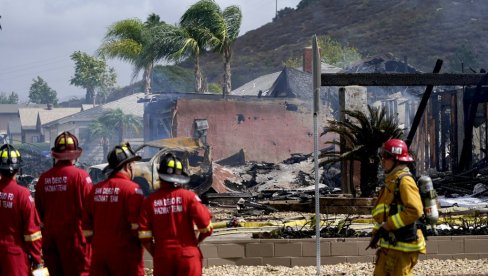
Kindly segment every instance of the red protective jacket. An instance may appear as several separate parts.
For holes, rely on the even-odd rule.
[[[198,196],[191,191],[181,188],[174,188],[167,185],[163,185],[160,189],[152,194],[144,200],[139,223],[139,238],[144,240],[154,237],[155,247],[154,258],[160,257],[166,248],[197,247],[199,241],[196,237],[194,229],[195,224],[202,236],[209,236],[212,231],[211,216],[210,212],[201,202]]]
[[[43,252],[46,265],[53,276],[60,275],[87,275],[89,270],[91,255],[91,248],[86,242],[82,229],[82,220],[84,204],[88,195],[92,188],[92,182],[90,177],[87,172],[72,165],[70,161],[58,161],[54,167],[42,174],[39,178],[35,193],[36,206],[43,225]]]
[[[92,188],[92,182],[90,177],[87,172],[74,166],[70,162],[62,161],[57,163],[54,167],[42,174],[39,178],[35,193],[36,204],[41,220],[44,225],[44,233],[51,235],[63,235],[67,232],[77,232],[82,233],[81,223],[82,219],[84,204],[87,196]]]
[[[144,275],[143,266],[143,248],[138,238],[138,218],[143,198],[143,193],[139,186],[133,182],[125,175],[119,172],[108,179],[94,186],[87,200],[83,223],[84,234],[88,238],[92,238],[93,253],[92,264],[92,275],[122,275],[119,273],[130,275]]]
[[[7,274],[12,275],[13,270],[6,271],[6,266],[13,266],[13,268],[21,266],[27,275],[30,264],[27,263],[27,254],[31,256],[34,262],[38,264],[42,263],[41,252],[41,242],[40,221],[37,212],[35,208],[34,201],[30,194],[29,190],[17,184],[14,178],[0,178],[0,219],[1,223],[0,232],[0,254],[4,257],[0,257],[0,275]],[[6,260],[10,260],[9,263],[2,263]],[[11,255],[9,256],[3,256],[3,254]]]

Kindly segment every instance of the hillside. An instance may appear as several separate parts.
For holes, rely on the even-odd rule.
[[[240,36],[235,43],[232,64],[233,89],[263,74],[277,71],[282,68],[282,62],[291,57],[300,57],[304,46],[309,46],[312,35],[328,35],[344,44],[357,48],[363,56],[390,53],[399,58],[408,57],[408,63],[425,72],[432,71],[436,59],[441,57],[445,61],[442,72],[452,71],[452,68],[460,68],[459,56],[463,56],[467,64],[464,68],[471,67],[476,70],[488,64],[488,44],[484,43],[484,38],[488,36],[488,27],[485,23],[488,18],[488,0],[461,0],[455,1],[439,0],[307,0],[312,3],[300,9],[296,9],[268,24]],[[203,69],[209,82],[219,82],[222,76],[222,59],[212,53],[202,58]],[[469,57],[477,57],[476,62]]]

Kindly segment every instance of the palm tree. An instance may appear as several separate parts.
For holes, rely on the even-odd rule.
[[[224,60],[224,70],[223,93],[224,96],[231,91],[231,68],[230,63],[232,55],[232,46],[239,33],[242,18],[242,14],[240,8],[234,5],[227,7],[222,11],[219,6],[212,0],[200,0],[189,8],[183,15],[180,20],[180,25],[185,28],[196,32],[199,41],[205,42],[205,45],[210,45],[211,49],[221,54]]]
[[[106,157],[108,153],[108,148],[110,143],[110,139],[113,135],[113,130],[108,126],[104,125],[104,124],[99,117],[96,121],[92,122],[89,126],[91,139],[100,139],[100,143],[102,144],[103,152],[103,156]]]
[[[385,107],[379,108],[368,106],[369,115],[359,111],[355,111],[348,110],[342,111],[347,115],[345,121],[329,121],[329,126],[325,127],[322,135],[331,132],[339,134],[341,138],[342,142],[336,141],[330,141],[325,143],[338,146],[344,145],[345,149],[343,152],[337,151],[325,152],[321,153],[320,158],[328,158],[319,165],[325,165],[345,160],[358,161],[361,163],[360,176],[360,181],[361,195],[366,197],[372,195],[377,185],[378,179],[377,173],[380,161],[377,155],[379,149],[388,139],[401,137],[403,134],[403,130],[399,128],[397,120],[392,116],[387,116]]]
[[[164,24],[164,22],[160,22],[159,16],[153,13],[149,15],[145,23],[138,19],[127,19],[119,21],[109,27],[102,44],[98,50],[98,55],[105,56],[112,58],[118,58],[129,62],[133,64],[139,59],[144,47],[151,43],[151,36],[145,34],[149,29],[160,24]],[[151,81],[153,66],[156,59],[145,59],[146,62],[143,67],[144,90],[147,95],[151,92]],[[134,76],[135,78],[141,69],[141,68],[135,66]]]
[[[194,61],[195,88],[195,91],[199,93],[203,93],[205,89],[202,84],[202,75],[200,67],[200,58],[201,52],[205,50],[206,42],[202,39],[198,37],[198,31],[190,27],[181,27],[181,34],[179,44],[180,45],[179,50],[172,55],[173,60],[178,60],[182,59],[186,57],[192,57]]]
[[[101,125],[108,129],[114,133],[118,133],[119,143],[123,141],[124,135],[124,131],[132,131],[138,134],[142,128],[142,121],[135,116],[130,114],[126,114],[119,108],[116,109],[107,111],[98,119]]]
[[[200,52],[205,49],[205,41],[196,36],[196,32],[191,29],[165,24],[160,24],[149,29],[146,35],[151,37],[150,41],[143,49],[141,54],[136,62],[136,68],[144,66],[148,60],[165,60],[178,62],[188,57],[193,57],[195,65],[195,92],[203,92],[204,88],[202,84],[202,76],[199,61]]]

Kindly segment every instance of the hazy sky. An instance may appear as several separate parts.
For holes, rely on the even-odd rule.
[[[27,101],[29,89],[34,79],[40,76],[56,91],[60,100],[65,100],[74,96],[84,97],[85,91],[81,88],[70,85],[69,80],[74,74],[74,63],[69,56],[77,50],[93,55],[101,43],[108,26],[117,21],[129,18],[138,18],[144,21],[150,13],[157,13],[165,23],[176,23],[187,8],[198,0],[0,0],[0,24],[2,28],[0,32],[0,93],[9,94],[13,91],[19,94],[21,102]],[[243,16],[240,35],[257,28],[270,22],[275,15],[276,3],[279,10],[288,7],[294,8],[301,0],[216,0],[222,9],[230,5],[238,5],[241,9]],[[122,87],[131,83],[132,68],[129,64],[114,60],[108,60],[108,64],[116,69],[118,77],[118,85]]]

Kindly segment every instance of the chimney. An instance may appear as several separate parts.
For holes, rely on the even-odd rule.
[[[309,47],[305,47],[303,50],[303,71],[305,72],[312,73],[312,65],[313,55],[312,48],[311,46]],[[320,52],[320,47],[319,49],[319,54]]]

